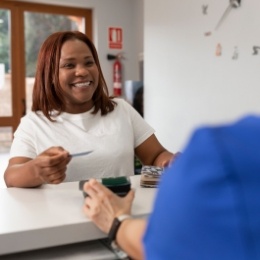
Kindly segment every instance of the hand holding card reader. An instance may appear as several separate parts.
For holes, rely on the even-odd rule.
[[[124,196],[130,191],[131,187],[131,182],[129,177],[123,176],[119,176],[121,177],[116,177],[102,178],[97,180],[100,182],[109,189],[113,192],[119,196],[123,197]],[[79,183],[79,188],[83,193],[84,197],[88,196],[88,194],[84,192],[83,187],[84,187],[85,182],[89,181],[87,180],[81,180]]]

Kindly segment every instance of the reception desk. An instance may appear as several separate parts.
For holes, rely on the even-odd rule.
[[[71,182],[57,185],[43,185],[42,187],[33,189],[13,188],[4,189],[0,190],[0,256],[6,254],[10,254],[32,250],[64,245],[73,244],[88,241],[93,241],[107,236],[97,228],[84,214],[82,209],[84,201],[83,193],[78,189],[78,182]],[[133,203],[132,214],[137,217],[146,217],[151,211],[156,190],[152,188],[144,188],[140,187],[140,176],[131,176],[132,187],[136,190],[135,198]]]

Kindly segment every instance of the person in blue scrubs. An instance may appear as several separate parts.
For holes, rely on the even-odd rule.
[[[247,116],[234,123],[211,127],[201,127],[194,132],[181,156],[170,166],[165,170],[160,183],[156,197],[153,211],[148,220],[131,218],[130,212],[134,194],[133,190],[124,198],[118,197],[95,180],[86,183],[84,189],[90,195],[85,201],[84,209],[87,216],[103,231],[113,236],[115,243],[130,256],[136,259],[218,260],[255,260],[260,259],[260,118],[255,116]],[[118,222],[118,228],[113,227],[116,218],[120,219],[122,215],[129,216]]]

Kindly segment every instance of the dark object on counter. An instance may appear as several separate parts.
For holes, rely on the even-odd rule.
[[[115,193],[119,196],[123,197],[124,196],[130,191],[131,187],[131,182],[129,178],[130,177],[121,176],[119,177],[112,177],[99,179],[100,182],[105,186]],[[84,183],[88,181],[89,180],[81,180],[79,183],[79,189],[84,192],[83,193],[84,197],[89,196],[83,190]]]

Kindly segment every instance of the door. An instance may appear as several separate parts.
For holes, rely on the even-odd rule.
[[[19,2],[8,0],[1,0],[0,5],[0,153],[8,152],[12,141],[13,133],[19,124],[21,118],[31,107],[31,101],[32,89],[34,82],[34,77],[38,52],[41,45],[48,35],[56,31],[67,30],[78,30],[85,33],[92,39],[92,11],[88,9],[66,7],[50,5],[36,4]]]

